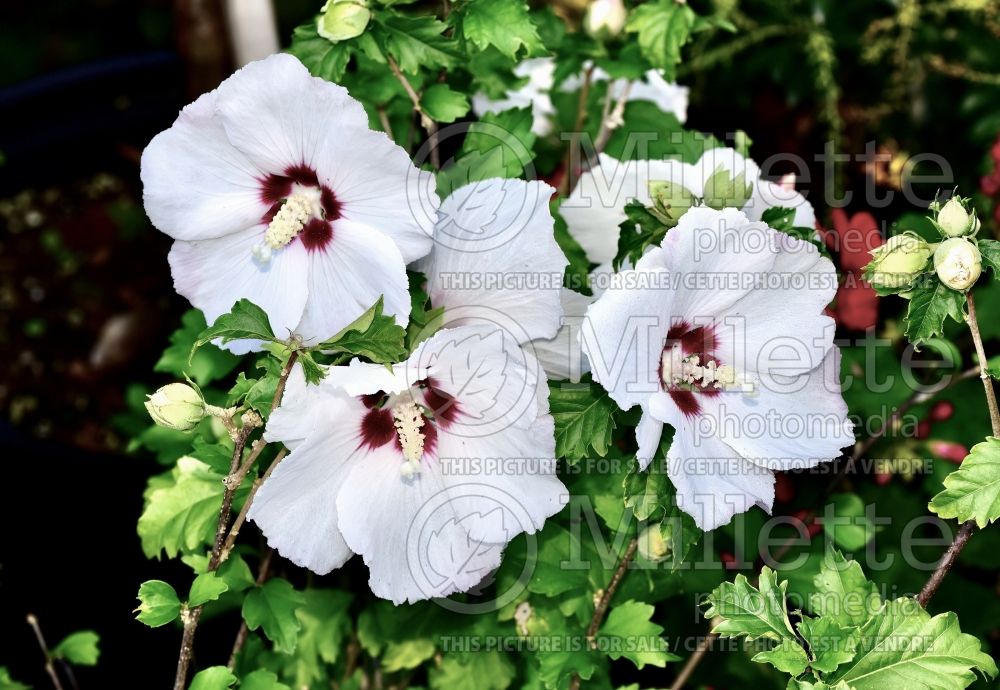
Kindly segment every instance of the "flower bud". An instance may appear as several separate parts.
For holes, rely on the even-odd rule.
[[[587,34],[596,39],[603,40],[619,36],[625,26],[627,18],[627,11],[622,0],[593,0],[588,7],[584,19],[584,28]]]
[[[976,245],[967,239],[959,237],[954,237],[942,242],[934,252],[934,266],[938,277],[944,285],[955,290],[964,291],[971,287],[979,277],[982,271],[981,254]]]
[[[646,526],[640,534],[638,540],[638,551],[645,560],[652,562],[660,562],[669,558],[672,552],[672,525],[660,523]]]
[[[321,13],[317,19],[317,30],[319,35],[331,41],[336,42],[357,37],[363,33],[371,18],[371,12],[368,8],[366,0],[328,0],[321,9]]]
[[[959,196],[952,196],[940,209],[937,214],[936,223],[941,232],[950,237],[959,237],[976,233],[979,228],[979,222],[974,212],[970,213],[966,208],[965,202]]]
[[[649,209],[650,213],[667,226],[671,227],[676,226],[679,218],[690,208],[695,204],[695,198],[688,190],[681,185],[665,181],[657,181],[651,180],[648,184],[649,193],[653,204]]]
[[[144,404],[151,417],[156,424],[163,427],[179,431],[188,431],[194,428],[206,414],[206,406],[199,392],[189,385],[181,383],[172,383],[160,388],[152,394]]]
[[[896,289],[910,286],[918,277],[924,273],[932,253],[930,245],[916,234],[904,233],[892,237],[883,245],[871,251],[872,260],[865,268],[865,278],[874,288]]]
[[[705,205],[717,210],[721,210],[725,208],[743,208],[753,193],[753,183],[746,180],[746,176],[743,171],[734,176],[731,172],[723,168],[718,168],[706,182],[704,188],[704,201]]]

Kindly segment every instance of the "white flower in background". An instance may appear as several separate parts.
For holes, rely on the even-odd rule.
[[[636,200],[646,206],[654,204],[650,189],[650,182],[667,182],[697,199],[705,197],[713,180],[721,187],[730,182],[742,189],[723,194],[717,188],[714,194],[717,198],[705,202],[717,207],[740,206],[751,221],[759,220],[768,208],[780,206],[795,209],[794,226],[815,227],[815,213],[810,203],[799,193],[783,184],[760,179],[760,169],[753,161],[728,148],[708,149],[696,163],[688,164],[675,160],[620,161],[604,154],[600,155],[598,165],[581,175],[576,187],[559,209],[570,233],[581,245],[592,262],[602,264],[611,261],[617,253],[619,225],[627,219],[624,209],[629,200]],[[743,190],[744,185],[752,187],[748,196]]]
[[[689,100],[689,88],[672,82],[668,82],[664,79],[660,70],[650,69],[644,74],[642,79],[633,81],[627,97],[627,102],[645,101],[653,103],[664,112],[673,114],[681,124],[686,123]],[[560,86],[562,92],[577,92],[583,85],[583,75],[575,75],[566,79]],[[620,98],[628,80],[616,79],[611,81],[612,96],[615,100]],[[599,68],[595,68],[591,76],[592,84],[610,79],[608,73]]]
[[[554,424],[548,409],[546,385],[533,358],[497,327],[466,326],[442,330],[421,344],[406,362],[391,368],[354,361],[349,366],[333,367],[319,385],[307,386],[300,368],[294,368],[281,404],[269,419],[264,438],[284,443],[291,451],[261,487],[248,514],[285,558],[322,575],[342,565],[357,552],[369,567],[371,591],[396,603],[444,596],[473,587],[499,564],[504,546],[517,534],[541,529],[546,518],[559,511],[569,496],[555,473]]]
[[[555,62],[551,57],[525,59],[514,68],[515,75],[527,82],[516,89],[508,91],[503,99],[492,99],[480,92],[473,96],[472,107],[475,114],[480,117],[487,113],[495,113],[514,108],[531,107],[533,116],[532,131],[539,136],[545,136],[553,132],[555,111],[550,94],[554,86]],[[660,71],[651,68],[642,79],[633,82],[627,101],[650,101],[665,112],[674,114],[680,123],[686,122],[689,88],[673,83],[667,82]],[[582,85],[582,75],[568,77],[560,86],[560,91],[568,93],[579,90]],[[625,89],[626,79],[612,80],[611,87],[614,98],[619,98]],[[591,79],[595,82],[607,80],[610,75],[598,68],[593,71]]]
[[[841,449],[854,441],[839,383],[840,355],[833,343],[834,321],[822,312],[835,293],[838,281],[832,264],[810,244],[748,220],[740,210],[697,207],[682,216],[678,226],[668,231],[662,246],[651,249],[592,305],[583,326],[583,348],[595,377],[623,410],[639,404],[643,413],[636,433],[640,463],[646,468],[657,449],[665,423],[676,429],[667,456],[667,472],[676,488],[679,504],[704,529],[714,529],[755,504],[770,511],[774,495],[774,471],[811,466],[838,457]]]
[[[405,265],[430,251],[433,220],[411,210],[435,206],[432,177],[414,168],[407,153],[382,133],[369,130],[366,112],[342,87],[310,76],[305,67],[291,55],[275,55],[245,67],[184,109],[172,127],[156,136],[142,155],[145,210],[156,227],[176,240],[169,256],[176,290],[204,312],[209,323],[230,310],[236,301],[245,297],[265,310],[276,333],[293,332],[314,343],[338,332],[384,295],[385,311],[406,325],[410,307]],[[254,342],[238,341],[225,346],[241,353],[253,348]],[[416,202],[422,194],[429,204]]]
[[[496,113],[515,108],[531,107],[533,118],[532,132],[539,136],[545,136],[552,131],[555,109],[549,95],[554,84],[555,62],[551,57],[525,59],[514,68],[514,73],[517,77],[528,80],[521,86],[507,92],[504,98],[492,99],[481,92],[474,94],[472,100],[472,110],[479,117],[487,113]]]

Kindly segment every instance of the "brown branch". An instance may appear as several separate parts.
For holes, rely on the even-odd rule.
[[[26,617],[26,621],[33,631],[39,646],[45,658],[45,670],[49,676],[56,690],[64,690],[54,665],[52,655],[47,645],[36,616],[30,612]]]
[[[691,656],[687,660],[669,690],[680,690],[690,677],[708,651],[711,647],[713,641],[718,637],[718,633],[711,632],[700,641],[698,646]]]
[[[241,618],[241,624],[233,645],[227,666],[232,671],[235,667],[236,661],[239,654],[246,642],[249,632],[246,621]],[[255,581],[257,587],[261,586],[268,579],[273,558],[274,550],[270,548],[267,548],[259,566],[258,575]]]
[[[262,477],[255,480],[248,496],[241,510],[234,521],[230,529],[222,548],[220,558],[220,565],[227,559],[235,544],[235,542],[246,519],[254,498],[259,488],[269,477],[274,469],[288,453],[287,449],[282,448],[276,456]]]
[[[962,525],[956,537],[939,562],[931,576],[918,595],[916,600],[924,608],[936,592],[962,550],[972,535],[975,524],[974,520],[969,520]]]
[[[991,420],[992,433],[994,437],[1000,437],[1000,412],[991,378],[985,369],[987,360],[981,335],[976,315],[976,308],[971,290],[967,295],[968,316],[967,321],[973,340],[979,362],[978,371],[983,384]]]
[[[596,636],[614,594],[625,575],[638,547],[638,538],[633,538],[629,543],[624,552],[612,577],[597,603],[593,615],[586,631],[587,645],[592,649],[596,648]],[[580,678],[578,674],[574,673],[571,679],[570,686],[571,690],[577,690],[580,685]]]
[[[428,136],[428,144],[431,162],[432,166],[436,169],[440,169],[440,153],[437,148],[437,124],[423,109],[421,104],[420,95],[413,87],[392,56],[387,56],[388,65],[393,74],[403,87],[411,101],[414,110],[420,118],[421,124]]]
[[[615,129],[621,126],[624,116],[624,112],[633,82],[627,81],[619,98],[613,110],[608,112],[606,108],[603,113],[599,131],[594,144],[594,155],[600,154],[607,145]],[[605,105],[609,104],[613,81],[608,83],[608,97],[605,101]]]
[[[574,175],[573,164],[575,159],[579,162],[580,157],[576,155],[580,146],[581,133],[587,117],[587,103],[594,70],[594,66],[592,65],[584,71],[583,81],[578,98],[576,118],[570,140],[570,145],[564,159],[564,171],[563,180],[560,186],[560,196],[568,196],[575,187],[578,176]]]

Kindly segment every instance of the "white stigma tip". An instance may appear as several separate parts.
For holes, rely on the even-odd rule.
[[[270,262],[272,255],[272,249],[267,243],[262,243],[254,246],[251,251],[253,258],[258,262],[262,264],[266,264]]]

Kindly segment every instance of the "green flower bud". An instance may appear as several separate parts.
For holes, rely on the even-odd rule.
[[[668,227],[676,226],[679,219],[688,209],[695,205],[695,197],[685,188],[681,185],[665,181],[651,181],[647,184],[652,202],[649,212]]]
[[[605,40],[620,35],[625,26],[627,18],[627,11],[622,0],[593,0],[588,7],[583,22],[584,29],[589,36],[598,40]]]
[[[949,237],[958,237],[973,234],[979,230],[979,222],[974,211],[970,213],[966,207],[966,201],[957,196],[952,196],[940,209],[937,213],[936,222],[937,226],[942,233]]]
[[[336,42],[357,37],[363,33],[371,18],[371,12],[368,8],[366,0],[328,0],[321,9],[321,13],[317,19],[317,30],[319,35],[331,41]]]
[[[962,237],[957,237],[946,240],[940,244],[934,253],[934,266],[938,277],[944,285],[955,290],[964,291],[970,288],[978,279],[982,271],[982,259],[980,251],[974,243]]]
[[[652,562],[661,562],[670,557],[672,552],[672,525],[660,523],[646,526],[638,536],[638,551],[645,560]]]
[[[179,431],[188,431],[194,428],[206,414],[206,406],[199,392],[189,385],[181,383],[172,383],[160,388],[152,394],[144,404],[151,417],[156,424],[163,427]]]
[[[919,276],[926,272],[927,263],[932,254],[932,247],[917,235],[908,232],[891,237],[884,245],[871,251],[872,260],[865,268],[865,277],[875,288],[892,289],[904,288],[912,285]]]
[[[731,172],[723,168],[718,168],[704,185],[704,204],[716,210],[721,210],[725,208],[743,208],[752,195],[753,189],[753,183],[747,181],[743,171],[734,177]]]

